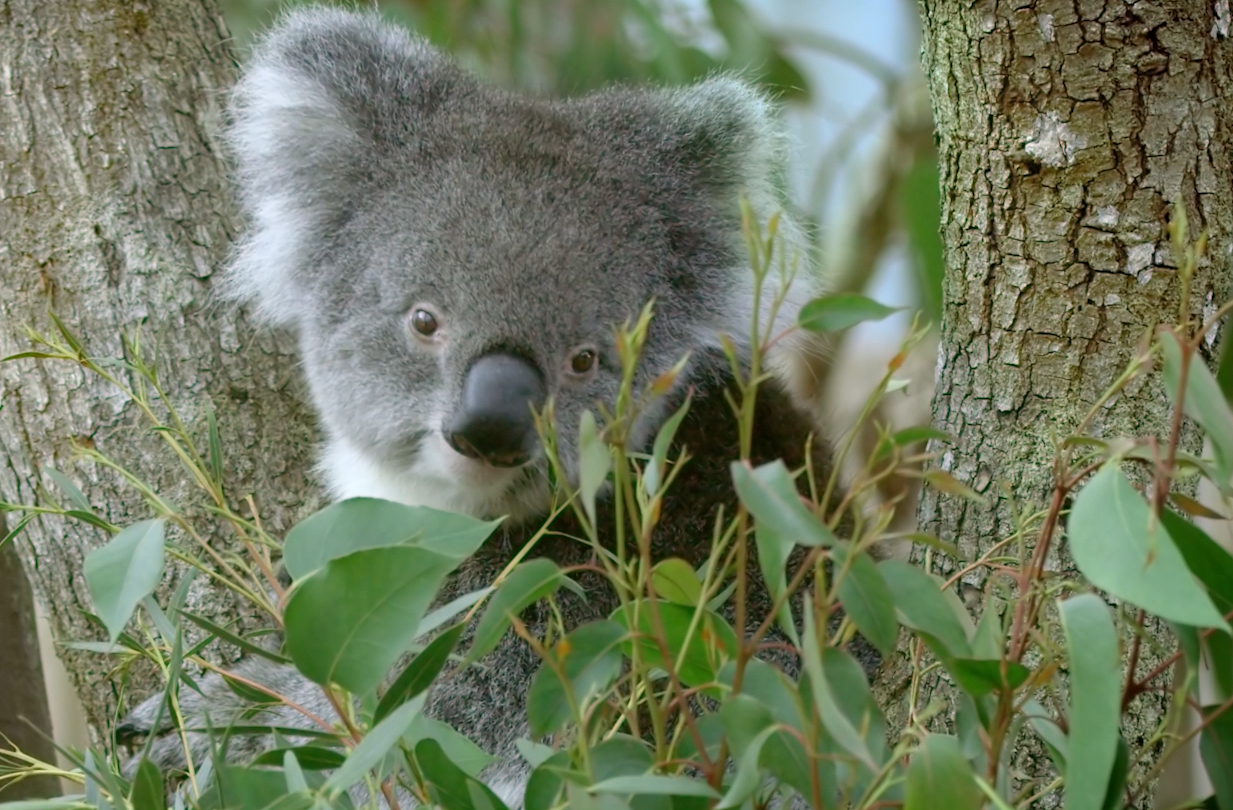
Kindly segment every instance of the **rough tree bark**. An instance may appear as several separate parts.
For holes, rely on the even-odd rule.
[[[82,337],[91,355],[107,358],[123,357],[121,334],[140,332],[143,346],[158,353],[158,370],[169,396],[194,429],[204,427],[205,405],[212,402],[221,425],[229,494],[239,503],[251,491],[266,524],[277,531],[317,504],[316,486],[306,478],[313,446],[311,419],[293,388],[296,366],[289,347],[274,335],[254,333],[241,316],[225,308],[209,308],[212,284],[236,229],[236,215],[217,136],[224,92],[233,81],[234,63],[214,0],[56,0],[6,0],[0,12],[0,273],[0,357],[30,348],[22,325],[51,330],[47,312],[54,311]],[[138,492],[108,470],[73,460],[72,441],[90,444],[152,483],[163,497],[187,509],[198,501],[181,466],[143,423],[136,407],[109,385],[70,363],[24,360],[0,364],[0,501],[28,504],[67,499],[44,472],[53,467],[77,482],[102,517],[121,526],[149,515]],[[41,518],[16,541],[34,590],[46,602],[58,639],[95,638],[96,631],[82,614],[91,606],[81,572],[84,554],[106,540],[102,532],[79,522]],[[107,727],[120,701],[103,656],[61,650],[96,731]],[[198,578],[191,599],[206,614],[227,617],[235,608]]]
[[[1065,437],[1127,362],[1146,329],[1177,317],[1179,291],[1165,225],[1172,203],[1185,204],[1193,231],[1210,233],[1210,260],[1199,269],[1191,311],[1209,312],[1228,297],[1233,229],[1233,56],[1228,3],[1187,0],[978,0],[924,0],[924,61],[932,92],[942,165],[943,231],[947,261],[945,308],[934,409],[936,425],[959,439],[940,464],[990,499],[990,509],[928,491],[919,508],[922,528],[957,543],[971,560],[1014,529],[1000,482],[1005,482],[1021,504],[1044,505],[1050,487],[1054,437]],[[1138,383],[1105,409],[1094,429],[1103,436],[1161,434],[1170,410],[1158,382]],[[1135,748],[1160,721],[1168,696],[1150,693],[1138,698],[1123,732]],[[1040,753],[1027,745],[1017,752],[1018,764],[1030,771]],[[979,571],[968,584],[983,586]]]

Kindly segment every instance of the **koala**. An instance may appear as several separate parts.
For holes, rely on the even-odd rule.
[[[640,389],[689,357],[670,390],[632,424],[633,450],[645,450],[666,418],[690,395],[692,405],[675,439],[690,455],[664,505],[653,553],[700,563],[707,556],[717,504],[735,507],[728,463],[739,457],[738,426],[726,397],[734,382],[723,340],[748,360],[753,316],[783,332],[819,288],[808,269],[801,230],[787,218],[780,220],[782,242],[802,263],[790,280],[773,276],[759,304],[741,229],[742,194],[763,222],[784,206],[778,182],[785,144],[769,99],[740,79],[721,75],[680,89],[614,88],[563,101],[532,98],[484,85],[420,39],[370,13],[302,7],[283,16],[258,44],[233,94],[229,138],[249,229],[234,254],[225,291],[272,324],[293,330],[324,437],[319,470],[333,497],[370,496],[490,518],[505,517],[501,530],[448,582],[442,601],[487,585],[546,519],[554,502],[547,462],[532,414],[552,400],[560,461],[575,484],[580,414],[615,399],[622,376],[614,332],[653,299],[655,311],[634,383]],[[427,709],[499,758],[483,777],[510,806],[519,806],[527,771],[513,744],[526,734],[524,695],[540,661],[511,633],[481,666],[455,672],[434,688]],[[830,470],[825,441],[807,442],[818,428],[809,375],[819,352],[816,337],[798,332],[776,343],[769,359],[772,373],[758,395],[752,458]],[[239,670],[328,717],[335,716],[317,687],[290,670],[251,658]],[[220,680],[204,679],[201,693],[181,691],[184,712],[222,727],[234,720],[240,702]],[[590,549],[561,535],[583,536],[568,510],[533,550],[566,565],[587,561]],[[564,593],[561,613],[569,625],[607,616],[617,602],[596,582],[586,602]],[[127,736],[161,733],[156,698],[137,708],[120,730]],[[164,767],[183,766],[181,739],[170,734],[153,745],[153,758]],[[236,759],[261,749],[261,740],[235,739],[229,752]],[[302,725],[298,712],[275,708],[274,725]],[[548,610],[533,606],[525,616],[529,627],[545,626]],[[750,612],[760,620],[770,601],[757,590]],[[611,527],[610,505],[601,496],[598,527]],[[198,757],[209,751],[205,737],[189,735]],[[778,312],[769,305],[781,281],[785,286]]]

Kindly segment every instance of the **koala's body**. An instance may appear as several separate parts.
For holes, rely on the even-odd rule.
[[[580,414],[616,396],[621,374],[613,335],[652,298],[656,306],[636,380],[639,388],[690,356],[674,388],[634,423],[634,443],[645,446],[690,391],[693,403],[676,439],[691,455],[664,505],[654,552],[700,562],[708,552],[716,505],[734,503],[728,463],[739,456],[737,426],[725,395],[733,382],[721,335],[747,355],[756,299],[738,213],[742,193],[763,221],[782,207],[774,176],[783,158],[773,111],[761,94],[734,78],[715,78],[684,89],[614,89],[563,102],[531,99],[484,86],[420,40],[370,14],[308,8],[287,14],[259,44],[234,94],[231,138],[250,229],[235,256],[228,290],[273,323],[295,330],[326,440],[320,468],[334,497],[372,496],[488,517],[508,516],[503,529],[451,579],[443,599],[487,585],[549,512],[552,494],[530,410],[552,399],[561,460],[573,479]],[[459,672],[435,688],[428,709],[500,759],[484,777],[513,805],[520,803],[525,767],[512,744],[525,733],[525,691],[540,661],[511,634],[482,666]],[[801,466],[816,422],[805,412],[816,345],[806,336],[779,341],[758,400],[752,458]],[[318,688],[285,669],[254,659],[240,665],[247,674],[332,717]],[[817,294],[799,236],[785,217],[779,231],[802,262],[775,318],[787,328],[803,302]],[[183,709],[225,727],[238,701],[222,683],[209,683],[204,697],[182,690]],[[607,615],[614,599],[595,593],[562,606],[570,625]],[[565,565],[590,556],[585,545],[552,535],[535,547]],[[154,744],[154,758],[166,766],[182,763],[179,737],[172,735]],[[149,732],[155,709],[147,702],[128,719],[127,732]],[[824,441],[817,440],[812,462],[822,475],[829,465]],[[304,725],[299,713],[283,709],[277,724]],[[565,514],[555,529],[579,535]],[[768,305],[780,280],[771,278]],[[544,620],[533,607],[528,623]]]

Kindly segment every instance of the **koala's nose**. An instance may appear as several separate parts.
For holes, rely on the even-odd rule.
[[[546,398],[546,387],[542,376],[536,368],[521,358],[507,354],[490,354],[475,361],[468,372],[464,383],[461,407],[444,429],[445,438],[452,448],[467,457],[481,459],[496,467],[515,467],[529,460],[539,441],[531,408],[542,408]]]

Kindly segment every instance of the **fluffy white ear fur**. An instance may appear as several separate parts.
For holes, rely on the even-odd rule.
[[[260,42],[231,96],[228,142],[237,164],[236,175],[251,222],[231,261],[222,294],[234,299],[254,302],[259,316],[276,323],[293,323],[302,311],[305,285],[299,271],[310,264],[308,251],[321,243],[320,234],[346,214],[353,195],[360,194],[381,139],[414,119],[417,99],[439,77],[456,73],[445,59],[404,30],[383,22],[377,14],[360,14],[324,7],[291,11]]]
[[[318,243],[309,236],[326,225],[332,212],[331,202],[311,193],[316,178],[303,176],[313,165],[326,166],[334,158],[342,168],[350,164],[349,154],[363,147],[363,139],[347,122],[340,107],[319,84],[296,68],[279,60],[277,52],[249,68],[232,95],[233,123],[229,131],[231,147],[238,160],[238,175],[252,219],[246,238],[237,245],[223,293],[239,300],[255,301],[258,314],[273,323],[293,322],[301,310],[300,291],[304,287],[294,281],[295,269],[307,263],[306,246]]]

